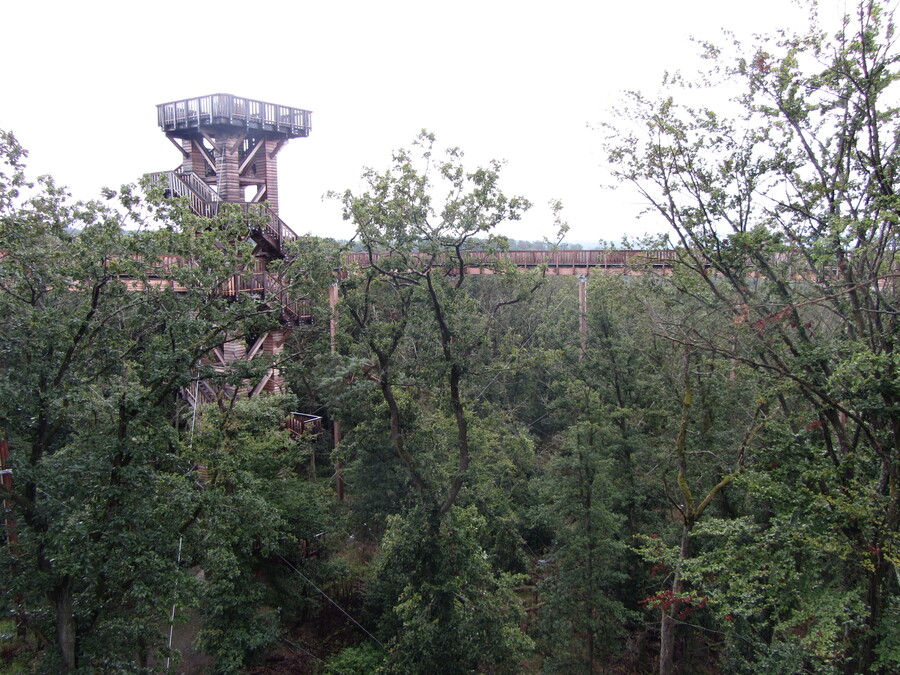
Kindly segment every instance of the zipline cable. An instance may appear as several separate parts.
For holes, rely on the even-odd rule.
[[[177,590],[178,580],[176,576],[173,589],[173,603],[170,616],[170,623],[167,647],[171,653],[173,638],[174,624],[177,602]],[[189,448],[192,449],[193,438],[197,412],[197,408],[199,392],[199,374],[194,380],[194,397],[191,424],[189,442]],[[179,540],[176,559],[176,567],[180,566],[183,539],[183,535],[179,535]],[[167,656],[165,670],[169,673],[171,656]]]
[[[384,644],[367,630],[336,602],[332,599],[321,589],[307,577],[300,572],[297,568],[280,554],[276,553],[279,558],[295,572],[341,612],[370,638],[386,651],[387,649]]]

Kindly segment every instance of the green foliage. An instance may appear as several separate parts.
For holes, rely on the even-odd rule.
[[[240,400],[224,412],[212,407],[205,410],[189,455],[204,468],[207,476],[199,501],[200,517],[189,537],[188,556],[205,571],[201,592],[202,627],[198,640],[202,649],[215,658],[215,672],[238,673],[248,661],[274,643],[280,632],[279,611],[296,612],[310,592],[287,566],[277,564],[279,555],[292,560],[294,565],[305,566],[299,557],[302,540],[311,541],[330,528],[326,512],[327,488],[308,481],[303,470],[309,448],[295,440],[281,427],[293,401],[271,396]]]
[[[744,88],[727,113],[681,104],[680,77],[667,82],[667,92],[655,101],[632,93],[616,138],[609,138],[609,156],[619,177],[635,185],[652,211],[668,221],[681,248],[675,286],[695,301],[696,320],[669,323],[664,332],[669,338],[714,362],[731,363],[736,376],[757,380],[757,409],[768,427],[750,446],[746,500],[752,523],[746,552],[769,552],[765,574],[736,560],[727,582],[737,587],[726,594],[750,602],[744,632],[757,631],[748,670],[782,657],[805,668],[868,672],[878,660],[878,629],[898,590],[886,552],[894,550],[900,519],[898,499],[896,353],[898,289],[896,282],[897,134],[900,123],[894,103],[898,61],[892,15],[881,2],[862,1],[833,36],[814,25],[801,36],[783,32],[748,45],[735,44],[731,61],[723,48],[705,45],[713,64],[703,83],[714,84],[723,78]],[[735,541],[701,541],[713,549],[699,554],[698,564],[729,550]],[[710,332],[705,323],[715,314],[731,321]],[[808,560],[809,569],[797,569],[800,555]],[[770,549],[767,541],[780,542],[780,554]],[[693,579],[716,589],[698,572]]]
[[[229,336],[270,324],[251,299],[229,302],[215,292],[216,287],[249,259],[253,245],[245,241],[246,223],[240,212],[226,209],[214,224],[185,214],[183,205],[160,202],[154,190],[145,201],[130,187],[105,193],[108,200],[118,197],[118,206],[97,201],[71,204],[66,193],[44,177],[34,187],[25,182],[21,150],[10,134],[3,134],[4,168],[0,182],[0,351],[0,424],[10,443],[20,547],[5,562],[12,582],[3,586],[7,607],[19,596],[34,631],[45,641],[44,668],[53,671],[96,670],[119,671],[148,667],[151,658],[163,658],[164,633],[176,588],[178,605],[189,603],[197,590],[192,576],[175,561],[179,539],[203,508],[190,478],[190,462],[182,454],[176,393],[190,382],[192,368],[200,357]],[[224,255],[219,241],[228,241],[231,255]]]
[[[0,370],[0,422],[13,450],[20,547],[5,562],[4,607],[27,607],[30,630],[47,644],[39,667],[51,671],[141,671],[165,656],[162,635],[171,606],[199,605],[204,620],[199,640],[220,672],[238,672],[263,654],[287,627],[326,616],[305,577],[340,590],[342,606],[382,639],[342,649],[327,662],[339,672],[670,672],[691,667],[739,673],[895,672],[900,664],[897,634],[900,509],[897,239],[898,119],[893,17],[880,2],[863,2],[836,33],[780,34],[728,49],[703,44],[712,68],[695,84],[743,85],[738,98],[716,109],[691,104],[681,75],[668,79],[658,99],[631,93],[607,147],[613,168],[672,229],[671,237],[622,245],[677,249],[665,275],[590,276],[586,338],[582,338],[575,279],[519,272],[503,261],[486,263],[495,274],[471,274],[466,261],[511,245],[491,231],[502,220],[516,221],[529,204],[500,190],[500,163],[466,170],[459,149],[438,153],[433,136],[424,132],[383,171],[365,170],[362,190],[336,196],[358,233],[350,245],[306,237],[269,268],[297,294],[310,298],[315,325],[293,332],[289,362],[280,364],[300,405],[340,420],[345,436],[330,458],[345,465],[349,498],[338,509],[356,536],[335,561],[318,564],[303,554],[322,532],[339,534],[324,467],[312,472],[314,444],[291,439],[280,425],[291,399],[251,399],[200,410],[193,432],[176,397],[202,355],[228,337],[257,334],[277,324],[277,309],[263,312],[251,298],[227,302],[213,289],[253,260],[242,210],[226,206],[214,223],[191,215],[186,204],[128,188],[106,192],[107,202],[75,204],[48,178],[30,186],[20,163],[25,154],[10,134],[0,134]],[[258,365],[225,374],[200,366],[199,376],[237,385]],[[348,270],[340,255],[349,246],[367,255],[364,265]],[[347,645],[346,624],[316,646]],[[337,270],[337,311],[323,301]]]
[[[386,657],[385,653],[371,643],[366,642],[357,647],[347,647],[343,649],[333,658],[328,661],[329,669],[348,675],[368,675],[380,672]]]
[[[564,438],[562,452],[551,459],[541,497],[541,507],[549,512],[546,517],[554,524],[555,536],[549,559],[549,574],[537,589],[546,605],[538,616],[538,647],[544,656],[543,672],[569,672],[590,671],[599,658],[616,656],[620,650],[623,627],[630,617],[617,592],[625,577],[623,564],[627,557],[622,535],[623,517],[612,510],[616,492],[612,480],[615,448],[621,441],[614,429],[589,422],[581,422],[570,427]]]
[[[494,573],[478,540],[485,523],[473,508],[456,507],[443,516],[420,509],[392,518],[375,565],[376,583],[371,595],[372,601],[384,607],[382,631],[385,636],[393,636],[388,644],[389,653],[385,673],[430,672],[467,673],[490,667],[495,672],[517,672],[519,661],[527,655],[531,642],[518,628],[521,612],[512,589],[516,577]]]

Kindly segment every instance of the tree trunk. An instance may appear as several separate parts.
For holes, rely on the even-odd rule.
[[[672,598],[668,605],[663,605],[661,612],[659,669],[660,675],[671,675],[674,671],[674,658],[675,614],[680,604],[679,600],[683,587],[683,581],[679,570],[676,566],[672,587]],[[688,557],[689,547],[689,529],[683,525],[681,537],[679,555],[679,562],[684,560]]]
[[[585,607],[586,672],[593,673],[595,645],[594,634],[594,565],[595,543],[592,496],[595,473],[582,450],[579,454],[580,465],[581,469],[582,510],[584,514],[583,529],[586,545],[586,557],[585,561],[586,575],[585,583],[587,600]],[[594,430],[591,426],[588,433],[587,448],[593,448],[594,442]]]
[[[57,641],[64,672],[71,672],[75,670],[76,664],[75,642],[76,632],[73,612],[72,581],[71,576],[66,576],[50,593],[50,599],[55,611],[57,631]]]

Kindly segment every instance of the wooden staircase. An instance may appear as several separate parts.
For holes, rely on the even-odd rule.
[[[247,216],[248,224],[248,235],[260,249],[273,258],[284,258],[286,245],[297,240],[298,236],[283,222],[277,214],[264,203],[252,202],[226,202],[240,207]],[[213,218],[218,215],[224,202],[220,200],[216,192],[199,176],[192,172],[169,171],[149,174],[153,184],[162,184],[168,196],[186,198],[193,213],[206,218]]]
[[[261,304],[277,306],[280,310],[281,329],[268,331],[255,339],[252,345],[242,344],[240,339],[227,342],[207,356],[200,365],[224,375],[233,362],[248,361],[260,354],[276,356],[280,353],[289,330],[294,327],[311,324],[313,320],[309,301],[292,296],[278,277],[267,271],[252,271],[231,276],[219,285],[216,292],[224,297],[237,299],[241,295],[249,295]],[[248,226],[247,236],[256,246],[255,255],[265,260],[285,257],[285,245],[298,239],[297,235],[264,203],[237,202],[237,206],[246,214]],[[193,213],[204,218],[213,218],[219,214],[224,203],[217,194],[200,176],[192,172],[170,171],[149,174],[152,182],[163,187],[168,198],[185,198]],[[283,380],[273,366],[258,382],[246,382],[240,386],[228,385],[215,385],[204,379],[196,378],[191,386],[182,389],[182,396],[192,407],[202,403],[214,403],[238,396],[251,397],[265,392],[276,393],[283,389]],[[286,425],[295,435],[321,431],[321,418],[293,412]]]

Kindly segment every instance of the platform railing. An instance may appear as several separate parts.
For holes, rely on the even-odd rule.
[[[323,429],[322,417],[296,412],[290,412],[285,426],[295,435],[300,436],[307,433],[321,434]]]
[[[227,297],[237,297],[242,294],[248,294],[262,301],[276,300],[288,322],[296,325],[311,324],[313,320],[310,302],[305,298],[297,299],[293,298],[282,282],[266,271],[231,276],[217,289],[220,294]]]
[[[284,133],[291,137],[308,136],[311,126],[311,111],[222,93],[179,100],[158,105],[158,124],[164,131],[172,131],[209,125],[226,124],[232,126],[242,126]]]

